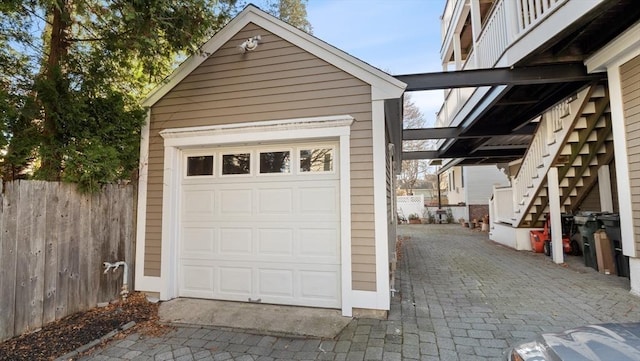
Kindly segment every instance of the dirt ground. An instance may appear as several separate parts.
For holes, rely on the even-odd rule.
[[[137,322],[134,327],[120,333],[115,337],[122,337],[132,332],[140,332],[148,334],[162,334],[171,328],[158,324],[158,304],[149,303],[142,293],[134,293],[125,301],[77,313],[46,325],[36,332],[12,338],[0,344],[0,361],[11,360],[52,360],[76,349],[132,321]]]

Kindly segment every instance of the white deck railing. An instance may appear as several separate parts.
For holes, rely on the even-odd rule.
[[[570,1],[582,1],[580,0],[497,0],[490,14],[484,23],[476,45],[465,61],[461,70],[468,70],[478,68],[493,68],[498,64],[509,48],[516,42],[521,40],[526,41],[523,37],[532,29],[542,22],[559,7]],[[437,117],[437,126],[450,126],[456,115],[477,88],[468,88],[463,90],[453,90],[447,94],[445,101]],[[446,5],[445,11],[443,15],[443,38],[451,29],[454,10],[460,1],[449,0]],[[518,59],[509,59],[510,63]]]

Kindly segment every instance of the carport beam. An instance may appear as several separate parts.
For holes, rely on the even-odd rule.
[[[552,249],[552,253],[553,261],[558,264],[564,263],[563,247],[562,242],[562,226],[561,221],[560,198],[558,171],[557,167],[551,167],[547,174],[548,192],[549,198],[550,218]]]

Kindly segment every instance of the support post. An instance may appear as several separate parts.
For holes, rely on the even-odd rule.
[[[598,181],[600,200],[601,207],[601,211],[606,212],[613,212],[613,199],[611,182],[609,165],[602,165],[598,170]]]
[[[462,54],[460,37],[460,33],[456,32],[453,37],[454,53],[455,69],[456,71],[461,70],[462,70]]]
[[[562,239],[562,224],[561,219],[560,198],[558,174],[558,169],[555,167],[551,167],[547,174],[547,179],[550,214],[550,219],[552,251],[552,256],[555,263],[560,264],[564,262]]]
[[[480,12],[480,0],[471,0],[470,4],[470,8],[472,29],[473,45],[474,53],[478,54],[477,53],[477,41],[481,33],[482,28]],[[475,56],[475,61],[474,68],[480,68],[479,56]]]

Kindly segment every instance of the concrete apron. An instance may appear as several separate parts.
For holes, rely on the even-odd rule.
[[[159,308],[159,317],[161,322],[178,326],[190,325],[208,327],[218,327],[239,329],[252,333],[294,337],[311,337],[329,339],[334,339],[351,320],[351,318],[342,316],[339,310],[316,308],[235,302],[182,298],[179,298],[162,303]]]

